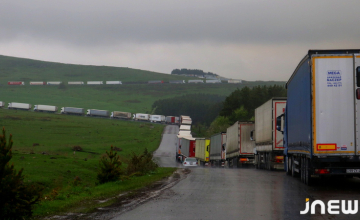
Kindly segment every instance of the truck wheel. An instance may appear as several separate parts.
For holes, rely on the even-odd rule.
[[[235,158],[237,157],[233,158],[233,168],[237,168],[237,158]]]
[[[267,168],[268,170],[272,170],[271,163],[271,154],[269,153],[267,153]]]
[[[310,170],[310,159],[306,159],[305,157],[306,164],[305,162],[305,184],[309,186],[312,184],[312,180]]]
[[[255,162],[255,168],[258,169],[259,169],[258,164],[258,156],[256,155],[254,156]]]
[[[302,157],[301,160],[301,173],[300,171],[301,176],[301,180],[304,184],[305,182],[305,158]]]
[[[292,166],[291,169],[291,173],[292,177],[296,177],[295,166],[295,162],[294,164],[295,158],[293,155],[291,161],[292,161],[291,166]]]
[[[291,175],[291,158],[290,160],[288,156],[287,155],[285,159],[286,169],[286,173],[287,175]]]

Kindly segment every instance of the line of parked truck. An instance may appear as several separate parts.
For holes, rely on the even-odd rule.
[[[104,85],[104,84],[109,85],[113,85],[132,84],[137,84],[133,82],[111,81],[69,81],[68,80],[67,85]],[[162,80],[149,80],[151,81],[143,82],[137,82],[143,84],[143,83],[152,84],[161,84],[165,83],[176,84],[185,84],[186,82],[185,80],[171,80],[167,82],[165,82]],[[202,83],[212,84],[217,83],[222,83],[222,81],[218,79],[207,79],[205,80],[197,79],[195,80],[188,80],[187,79],[187,83],[191,84]],[[31,81],[27,84],[31,85],[59,85],[63,83],[65,84],[65,82],[59,81]],[[15,86],[16,85],[20,86],[22,85],[26,85],[25,81],[8,81],[7,85],[11,85]],[[241,83],[241,80],[227,80],[227,83]]]
[[[277,122],[276,117],[281,115],[285,110],[286,98],[273,98],[255,110],[255,122],[245,122],[237,121],[225,131],[214,135],[209,138],[202,138],[193,137],[191,133],[191,128],[181,124],[178,136],[177,152],[177,160],[182,161],[188,157],[194,157],[198,159],[200,165],[238,167],[255,164],[257,168],[276,169],[284,169],[283,145],[282,142],[283,136],[281,132],[276,130]]]
[[[205,143],[206,154],[203,154],[203,148],[200,143],[205,138],[194,138],[191,134],[182,132],[180,127],[176,157],[181,161],[187,157],[196,157],[201,164],[210,164],[214,166],[220,166],[239,167],[245,164],[254,164],[257,169],[285,169],[287,174],[295,177],[299,176],[303,183],[310,185],[314,178],[321,178],[327,176],[342,176],[347,177],[360,176],[360,48],[350,50],[309,50],[297,67],[286,84],[287,92],[287,98],[272,98],[255,110],[255,122],[237,122],[225,131],[204,140],[211,140]]]
[[[132,119],[138,121],[146,121],[156,123],[179,124],[179,117],[175,116],[154,115],[141,113],[137,113],[133,114],[129,112],[115,111],[111,112],[107,110],[89,109],[80,108],[74,107],[60,107],[60,114],[77,115],[83,115],[97,117],[102,117],[109,118],[130,120]],[[39,112],[58,113],[58,107],[50,105],[34,105],[33,111]],[[33,105],[26,103],[10,102],[7,107],[8,109],[23,110],[31,110]],[[5,103],[0,100],[0,108],[5,107]]]

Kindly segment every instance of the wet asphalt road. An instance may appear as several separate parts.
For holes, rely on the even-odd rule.
[[[298,178],[287,176],[283,171],[271,171],[257,170],[253,168],[230,169],[224,168],[198,168],[191,169],[191,174],[171,188],[164,191],[160,196],[112,219],[215,219],[286,219],[360,219],[360,212],[355,215],[333,215],[327,214],[321,215],[318,208],[315,215],[300,215],[300,211],[305,208],[305,199],[310,197],[310,202],[317,200],[323,200],[326,204],[328,200],[358,200],[360,196],[360,178],[347,179],[343,178],[318,180],[315,185],[310,187],[300,182]],[[177,126],[167,126],[163,135],[163,139],[158,151],[153,154],[161,166],[180,166],[175,161],[176,138]]]

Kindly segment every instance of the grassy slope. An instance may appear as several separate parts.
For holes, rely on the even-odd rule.
[[[42,204],[36,208],[35,213],[41,215],[65,210],[85,199],[102,198],[116,193],[141,187],[152,181],[158,180],[171,173],[174,169],[162,169],[148,177],[135,177],[130,180],[107,184],[112,187],[106,190],[101,186],[96,186],[96,176],[98,169],[100,156],[110,149],[111,145],[124,149],[119,153],[125,162],[127,157],[131,152],[142,153],[146,147],[152,152],[159,146],[163,125],[144,124],[136,122],[84,117],[31,112],[0,109],[0,125],[5,127],[7,134],[12,134],[14,143],[13,148],[13,158],[10,162],[15,164],[15,169],[25,168],[26,181],[38,182],[46,187],[44,197],[49,198],[53,189],[59,193],[54,201],[44,200]],[[76,187],[71,184],[76,176],[80,177],[82,183]],[[72,146],[81,146],[84,151],[73,154]],[[33,146],[35,142],[38,146]]]
[[[128,68],[103,66],[79,65],[68,64],[49,62],[28,59],[3,56],[0,55],[0,83],[5,84],[9,81],[14,81],[19,80],[27,82],[32,81],[77,81],[100,80],[104,81],[109,80],[119,80],[124,82],[135,81],[164,80],[165,81],[183,79],[189,79],[186,77],[178,76]]]
[[[39,104],[54,105],[60,107],[66,106],[72,107],[90,108],[133,112],[150,112],[152,103],[157,100],[167,98],[196,93],[215,94],[226,96],[236,89],[245,86],[283,84],[283,82],[246,82],[242,84],[197,84],[169,85],[171,84],[153,85],[144,84],[130,85],[74,86],[66,85],[66,89],[58,89],[58,86],[10,86],[6,85],[7,81],[18,80],[27,81],[61,81],[65,82],[79,80],[83,81],[92,80],[120,80],[125,82],[132,81],[164,80],[189,79],[184,77],[126,68],[98,66],[74,65],[48,62],[3,56],[0,56],[0,97],[0,101],[9,102],[21,102],[33,104]]]

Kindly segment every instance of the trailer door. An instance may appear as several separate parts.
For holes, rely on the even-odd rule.
[[[355,70],[354,84],[355,90],[355,114],[356,122],[355,126],[356,146],[356,150],[355,148],[356,155],[360,155],[360,110],[360,54],[355,54],[354,56],[355,62],[355,66],[354,64]]]
[[[312,55],[312,95],[313,133],[313,151],[315,155],[354,155],[356,146],[355,137],[355,104],[354,100],[355,96],[354,89],[354,62],[353,55]]]
[[[273,146],[273,150],[282,150],[284,149],[283,142],[283,136],[282,132],[281,132],[276,129],[277,125],[277,121],[276,118],[285,112],[286,102],[286,100],[273,100],[273,117],[272,115],[273,120],[272,122],[273,126],[272,130],[274,131],[273,134],[273,139],[274,141]],[[284,119],[283,117],[282,120]],[[283,125],[283,122],[282,123]]]

